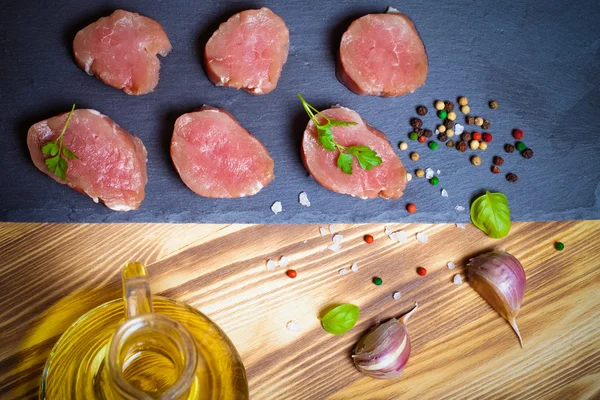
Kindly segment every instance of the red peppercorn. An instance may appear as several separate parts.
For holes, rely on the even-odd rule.
[[[292,278],[296,278],[297,274],[298,273],[294,270],[287,270],[286,273],[288,277],[294,279]]]
[[[418,275],[422,276],[426,275],[427,271],[426,269],[422,267],[418,267],[417,270],[416,269]]]
[[[472,139],[475,140],[481,140],[482,138],[482,136],[480,132],[473,132],[472,135]]]
[[[427,141],[427,137],[423,135],[424,136],[419,136],[418,138],[418,142],[421,143],[425,143]]]
[[[490,133],[484,133],[482,136],[483,140],[488,143],[492,141],[493,137]]]
[[[518,140],[521,140],[524,136],[524,132],[522,130],[518,129],[514,129],[513,132],[513,137]]]
[[[417,209],[416,205],[412,203],[409,203],[407,206],[407,211],[410,213],[415,213]]]
[[[364,237],[364,241],[368,244],[370,244],[374,242],[374,237],[371,235],[365,235]]]

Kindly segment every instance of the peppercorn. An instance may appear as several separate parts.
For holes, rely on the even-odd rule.
[[[372,280],[373,283],[378,286],[382,285],[383,281],[380,277],[374,277]]]
[[[296,278],[297,274],[297,273],[294,269],[286,271],[286,273],[288,277],[294,279],[292,278]]]
[[[425,276],[427,272],[427,270],[426,269],[422,267],[418,267],[416,271],[418,275],[423,276]]]
[[[518,129],[514,129],[512,135],[516,140],[521,140],[524,136],[524,132],[522,130]]]
[[[413,128],[418,129],[416,128],[421,128],[423,123],[421,119],[417,118],[413,118],[410,120],[410,124]]]
[[[414,161],[418,161],[420,157],[418,153],[416,152],[412,152],[410,155],[411,160]]]
[[[471,140],[472,140],[472,133],[470,132],[463,132],[462,137],[461,135],[462,140],[467,142]]]
[[[457,143],[456,144],[455,146],[457,150],[461,152],[465,152],[467,149],[467,143],[465,141],[461,141]]]
[[[368,244],[372,244],[374,241],[374,237],[371,235],[368,234],[364,236],[364,241]]]
[[[491,170],[493,174],[499,174],[500,172],[500,168],[497,166],[495,165],[491,167]]]
[[[511,144],[505,144],[504,149],[507,153],[513,153],[515,149],[515,146]]]
[[[452,129],[447,129],[446,132],[446,134],[449,138],[454,136],[454,130]]]
[[[446,146],[451,148],[454,147],[455,143],[454,140],[449,140],[446,144]]]
[[[406,181],[408,182],[412,181],[412,174],[407,172],[406,175]]]
[[[478,140],[478,141],[482,139],[482,136],[480,132],[473,132],[472,135],[472,139],[477,140]]]
[[[445,104],[445,111],[447,111],[449,113],[453,111],[455,106],[453,102],[449,101],[448,100]]]
[[[399,143],[399,148],[404,151],[408,149],[408,145],[407,143],[402,141],[402,142]]]
[[[439,184],[439,178],[437,176],[433,176],[430,180],[430,183],[435,186],[435,185]]]
[[[425,172],[421,169],[417,169],[415,172],[415,175],[419,178],[423,178],[425,176]]]
[[[424,129],[423,135],[427,138],[431,138],[433,134],[433,132],[429,129]]]
[[[565,246],[562,242],[556,242],[554,247],[557,251],[561,251],[564,250]]]
[[[489,103],[489,107],[494,110],[496,110],[498,107],[498,102],[494,101],[490,101]]]
[[[421,128],[415,128],[414,130],[418,135],[419,137],[423,135],[424,134],[424,130]]]
[[[449,120],[453,121],[455,120],[457,116],[455,112],[454,111],[447,113],[447,116],[446,116]]]
[[[476,155],[474,156],[472,156],[470,161],[471,161],[472,164],[476,166],[480,166],[482,161],[480,157]]]
[[[479,149],[482,150],[486,150],[488,146],[487,142],[481,141],[479,143]]]
[[[489,143],[490,142],[493,140],[493,136],[489,133],[485,132],[487,133],[483,133],[482,138],[484,141]]]
[[[483,118],[479,117],[476,117],[475,120],[475,125],[480,126],[482,126],[483,122]]]
[[[428,147],[432,150],[436,150],[438,147],[438,143],[436,142],[431,141],[428,143]]]
[[[533,150],[529,148],[527,148],[521,153],[524,158],[529,159],[533,157]]]
[[[425,116],[427,114],[428,110],[426,106],[420,105],[422,106],[418,106],[416,109],[417,114],[421,116]]]
[[[464,114],[469,114],[470,112],[470,107],[467,105],[463,105],[465,106],[461,106],[460,111]]]
[[[493,157],[493,164],[497,166],[502,166],[504,162],[504,159],[501,157],[496,155],[496,156]]]
[[[443,110],[445,107],[445,103],[442,101],[439,100],[434,103],[436,110]]]
[[[441,109],[443,110],[439,110],[437,114],[438,118],[442,119],[442,120],[447,118],[448,113],[445,110]]]
[[[447,128],[443,125],[441,125],[437,126],[437,128],[438,132],[443,133],[445,132]]]
[[[466,106],[468,103],[468,99],[466,97],[462,96],[458,98],[458,101],[459,105],[464,106]]]
[[[417,208],[415,204],[411,203],[409,203],[406,208],[409,213],[415,213],[417,210]]]
[[[424,136],[419,136],[418,138],[418,142],[421,143],[425,143],[427,139],[427,137],[423,135]]]
[[[440,133],[438,136],[438,140],[442,142],[446,142],[448,139],[448,137],[446,133]]]
[[[491,124],[492,123],[488,120],[485,120],[484,118],[482,125],[482,129],[486,130],[490,128]]]
[[[473,150],[477,150],[479,148],[480,144],[481,143],[477,140],[471,140],[469,144],[470,149]]]
[[[452,129],[454,126],[454,121],[450,120],[451,119],[446,119],[443,124],[447,129]]]
[[[475,123],[475,118],[473,116],[467,115],[465,118],[466,123],[469,125],[474,125]]]
[[[408,137],[409,137],[410,140],[417,140],[418,138],[418,133],[416,132],[411,132]]]
[[[515,148],[520,152],[524,151],[527,147],[525,143],[521,142],[517,142]]]
[[[517,181],[518,180],[518,176],[516,174],[512,173],[508,173],[506,176],[506,178],[509,182],[513,183]]]

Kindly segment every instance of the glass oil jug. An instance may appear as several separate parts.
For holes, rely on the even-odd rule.
[[[151,295],[145,268],[140,263],[128,263],[123,270],[123,301],[117,300],[106,303],[90,311],[81,317],[63,334],[53,349],[44,369],[39,395],[40,399],[137,399],[142,400],[165,399],[248,399],[248,389],[244,366],[234,346],[223,332],[208,318],[193,308],[175,301]]]

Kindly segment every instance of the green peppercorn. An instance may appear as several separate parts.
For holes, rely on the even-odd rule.
[[[409,135],[409,139],[412,140],[417,140],[418,138],[418,133],[416,132],[411,132]]]
[[[430,183],[433,185],[437,185],[439,182],[439,178],[436,176],[435,176],[430,179]]]
[[[560,251],[564,250],[565,246],[562,242],[556,242],[555,245],[555,249],[559,251]]]
[[[447,111],[443,110],[439,110],[437,114],[439,118],[443,120],[446,119],[447,115]]]
[[[438,147],[438,143],[436,142],[431,141],[428,143],[428,147],[432,150],[436,150]]]
[[[380,277],[374,277],[372,280],[373,283],[378,286],[382,285],[383,281]]]
[[[527,147],[525,143],[521,142],[517,142],[516,145],[516,149],[520,152],[524,151]]]

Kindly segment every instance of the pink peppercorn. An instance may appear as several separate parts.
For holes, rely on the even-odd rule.
[[[489,142],[488,143],[492,141],[493,137],[490,133],[483,133],[482,137],[485,142]]]
[[[513,137],[517,140],[521,140],[524,136],[524,132],[522,130],[518,129],[514,129],[513,132]]]

